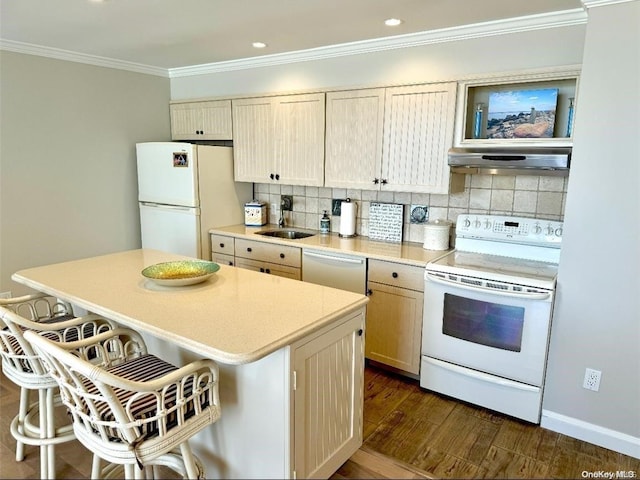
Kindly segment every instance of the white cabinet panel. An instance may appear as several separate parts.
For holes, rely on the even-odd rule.
[[[170,106],[172,140],[232,140],[231,100],[215,101],[174,103]]]
[[[453,143],[456,89],[456,82],[392,88],[386,89],[382,176],[383,190],[435,193],[449,193],[450,172],[447,162],[447,154]]]
[[[269,183],[273,182],[292,185],[322,186],[324,177],[324,93],[318,94],[278,96],[233,100],[232,105],[233,112],[235,175],[236,181],[247,181],[261,183]]]
[[[360,313],[348,321],[303,345],[294,347],[293,354],[295,386],[294,397],[294,428],[295,434],[294,457],[295,478],[329,478],[363,443],[363,417],[364,363],[363,352],[364,314]]]
[[[384,111],[384,88],[327,93],[326,118],[327,125],[326,136],[325,187],[370,189],[375,188],[374,179],[380,177],[382,157],[382,143]]]

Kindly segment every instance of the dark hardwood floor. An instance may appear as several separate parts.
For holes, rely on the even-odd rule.
[[[640,477],[640,460],[564,436],[524,422],[420,389],[417,381],[368,366],[365,371],[364,446],[331,477],[335,480],[383,478],[404,479],[445,478],[525,478],[582,479],[585,472],[616,472],[624,470]],[[9,425],[18,408],[18,388],[2,375],[0,381],[0,478],[39,479],[39,456],[37,448],[26,446],[27,458],[21,462],[14,461],[15,442],[9,431]],[[91,457],[78,441],[56,446],[57,460],[57,479],[90,478]]]

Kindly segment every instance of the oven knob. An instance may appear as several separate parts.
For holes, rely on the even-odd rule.
[[[563,232],[563,229],[560,227],[559,227],[555,230],[555,234],[557,237],[561,237]]]
[[[471,221],[467,218],[466,218],[463,223],[464,227],[470,227],[471,223]]]
[[[554,233],[554,228],[552,226],[548,226],[546,230],[547,235],[553,235]]]
[[[474,227],[476,228],[480,228],[482,224],[481,224],[480,220],[476,219],[474,223]]]
[[[537,236],[538,235],[542,232],[542,227],[540,225],[536,224],[534,228],[534,232]]]
[[[488,220],[485,220],[484,225],[485,229],[489,230],[490,229],[492,225],[490,220],[486,219]]]

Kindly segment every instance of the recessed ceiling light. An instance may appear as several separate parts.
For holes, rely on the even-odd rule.
[[[397,26],[403,23],[404,22],[400,19],[394,18],[390,18],[384,21],[384,22],[386,26]]]
[[[253,42],[252,45],[255,48],[264,48],[268,45],[266,43],[260,42]]]

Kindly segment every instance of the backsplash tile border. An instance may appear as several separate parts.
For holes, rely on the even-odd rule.
[[[254,197],[269,204],[269,223],[278,223],[280,195],[293,195],[293,212],[285,212],[286,225],[317,230],[324,210],[328,212],[331,218],[331,232],[339,232],[340,219],[331,215],[331,200],[350,198],[358,204],[356,230],[358,235],[368,236],[369,226],[369,205],[372,201],[404,204],[403,241],[424,242],[424,226],[410,223],[410,204],[428,205],[429,220],[445,219],[455,223],[460,214],[490,214],[516,216],[562,221],[564,217],[568,177],[518,175],[514,176],[480,175],[466,175],[464,191],[450,195],[318,187],[312,187],[258,183],[254,184]],[[270,207],[274,204],[278,206],[275,210]]]

